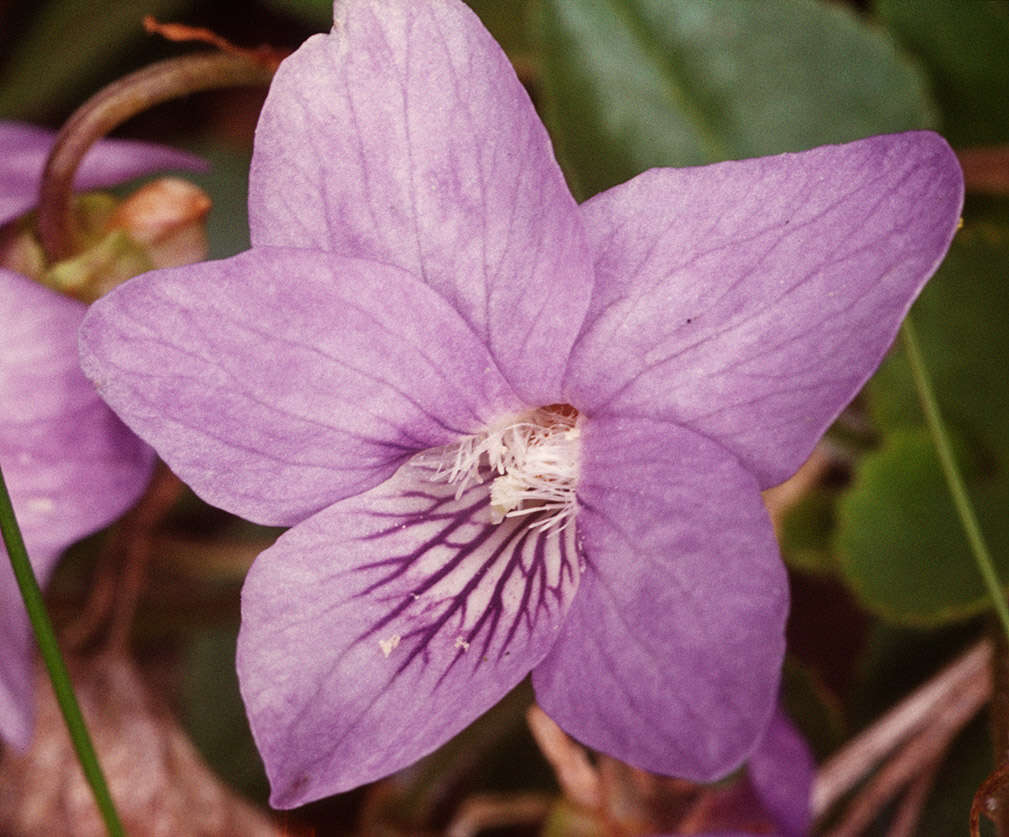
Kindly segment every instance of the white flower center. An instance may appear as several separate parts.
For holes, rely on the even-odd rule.
[[[436,461],[439,477],[458,485],[456,497],[460,498],[469,486],[490,474],[496,474],[491,483],[489,499],[492,521],[497,524],[506,518],[548,512],[531,527],[546,529],[559,525],[565,527],[573,520],[576,509],[575,489],[578,475],[580,436],[577,411],[566,405],[551,405],[510,419],[438,452]]]

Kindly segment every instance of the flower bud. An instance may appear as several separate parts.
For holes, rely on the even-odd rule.
[[[145,250],[155,268],[171,267],[189,264],[206,259],[208,248],[204,222],[212,204],[211,199],[202,189],[186,181],[176,178],[160,178],[146,185],[122,202],[108,221],[109,229],[122,229]]]
[[[51,266],[41,278],[45,284],[88,302],[93,301],[133,276],[154,269],[188,264],[205,259],[208,249],[204,223],[212,201],[200,188],[177,178],[161,178],[147,184],[117,205],[108,195],[88,195],[79,199],[76,209],[78,228],[85,246],[78,254]]]

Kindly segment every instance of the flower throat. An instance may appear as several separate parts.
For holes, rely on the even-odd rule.
[[[456,496],[460,498],[469,486],[492,475],[489,500],[492,521],[498,524],[506,518],[538,514],[544,515],[531,524],[531,528],[549,529],[558,526],[565,527],[573,520],[576,509],[575,491],[579,469],[580,433],[577,410],[567,404],[555,404],[521,414],[441,450],[438,457],[438,476],[458,486]]]

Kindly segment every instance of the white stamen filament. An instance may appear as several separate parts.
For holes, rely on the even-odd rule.
[[[505,519],[547,511],[551,513],[531,526],[546,529],[559,525],[566,527],[573,519],[576,509],[575,489],[577,484],[580,440],[577,411],[550,407],[535,410],[473,436],[438,452],[438,476],[458,485],[456,495],[457,499],[488,470],[498,475],[491,483],[489,500],[493,522],[498,523]]]

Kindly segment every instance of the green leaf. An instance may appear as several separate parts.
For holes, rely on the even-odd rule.
[[[1009,388],[1004,361],[1009,357],[1009,331],[1006,327],[1006,313],[1009,309],[1009,201],[971,202],[965,206],[965,222],[940,270],[928,284],[913,310],[914,322],[924,356],[937,393],[944,419],[1003,467],[1009,469]],[[909,367],[901,350],[890,355],[868,387],[869,405],[877,424],[886,429],[920,425],[922,419]]]
[[[825,488],[815,488],[805,495],[787,511],[783,519],[779,538],[783,557],[790,568],[818,574],[830,574],[836,572],[837,565],[833,550],[832,537],[835,526],[835,510],[837,499],[837,491]]]
[[[1002,0],[876,0],[876,12],[897,39],[923,62],[942,112],[941,129],[955,145],[966,145],[1000,143],[1009,140],[1009,109],[1006,104],[1009,87],[1009,5]]]
[[[990,603],[964,537],[930,436],[924,427],[891,432],[879,450],[863,458],[852,487],[839,504],[837,551],[848,582],[865,607],[886,618],[910,625],[935,625],[964,619],[986,609]],[[967,456],[968,449],[962,444],[957,446],[957,456],[976,510],[1002,579],[1009,579],[1009,482],[1004,474],[990,474],[981,462]]]
[[[476,13],[504,50],[510,55],[528,52],[530,48],[526,20],[527,11],[530,0],[464,0]],[[267,5],[279,13],[291,15],[322,31],[328,30],[332,24],[333,0],[266,0]]]
[[[867,387],[867,403],[877,426],[889,434],[882,450],[867,457],[853,489],[842,504],[837,542],[847,577],[868,606],[888,617],[916,624],[953,620],[984,609],[978,573],[968,556],[966,541],[924,430],[923,418],[904,351],[894,350]],[[1009,392],[1004,363],[1009,354],[1009,332],[1004,324],[1009,302],[1009,203],[1002,201],[972,201],[965,207],[965,222],[945,262],[913,308],[914,325],[945,422],[959,442],[958,457],[986,540],[995,558],[1002,583],[1009,583],[1009,524]]]
[[[237,637],[237,626],[194,629],[187,645],[184,662],[185,680],[181,692],[182,720],[195,745],[211,767],[228,783],[254,799],[265,799],[268,794],[268,784],[249,727],[239,690],[234,660]]]
[[[97,5],[91,0],[50,0],[42,5],[25,34],[16,41],[0,67],[0,117],[37,120],[90,93],[106,69],[121,58],[122,51],[149,38],[141,25],[146,13],[164,19],[176,19],[192,6],[192,0],[113,0]]]
[[[583,198],[624,180],[651,166],[701,164],[722,159],[758,156],[931,125],[935,115],[921,75],[900,53],[885,33],[871,27],[839,5],[801,0],[599,0],[543,0],[537,23],[542,52],[545,116],[576,194]]]
[[[529,23],[531,0],[510,0],[506,3],[499,0],[464,0],[473,9],[496,40],[510,57],[527,56],[533,49],[530,37]]]

